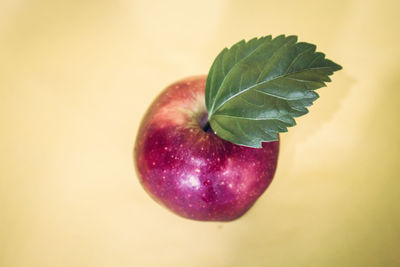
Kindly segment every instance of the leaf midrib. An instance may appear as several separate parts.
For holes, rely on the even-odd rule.
[[[225,117],[239,119],[243,120],[260,121],[278,120],[285,123],[287,122],[283,120],[278,117],[264,118],[253,118],[245,117],[235,116],[224,114],[216,114],[215,117]]]

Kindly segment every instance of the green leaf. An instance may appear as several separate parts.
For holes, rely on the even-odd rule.
[[[222,50],[213,63],[208,75],[206,85],[205,100],[211,127],[218,136],[235,144],[261,148],[262,142],[277,141],[279,132],[286,132],[287,128],[296,124],[294,118],[306,114],[310,105],[318,98],[318,94],[313,91],[324,86],[326,82],[330,82],[329,76],[335,71],[340,70],[341,66],[325,58],[325,54],[315,51],[317,46],[307,43],[297,41],[297,36],[286,36],[282,35],[273,39],[269,36],[253,39],[247,42],[241,41],[234,45],[229,49]]]

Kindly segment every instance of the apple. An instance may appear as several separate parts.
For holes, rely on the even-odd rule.
[[[208,118],[205,103],[205,93],[206,75],[187,78],[174,83],[166,88],[157,98],[150,107],[141,123],[137,136],[134,151],[134,159],[137,173],[140,181],[145,190],[158,202],[173,212],[185,218],[204,221],[229,221],[237,219],[248,211],[271,183],[277,166],[279,147],[279,141],[264,142],[261,149],[238,145],[222,139],[214,133],[207,123]]]
[[[186,218],[205,221],[229,221],[237,219],[248,211],[271,183],[277,166],[279,147],[279,133],[287,131],[287,127],[296,125],[295,118],[307,114],[308,108],[319,97],[315,90],[325,86],[330,80],[329,76],[343,67],[326,58],[324,53],[316,52],[316,45],[297,41],[297,36],[280,35],[274,38],[269,35],[247,41],[240,41],[229,48],[224,48],[215,59],[207,76],[188,77],[169,86],[161,93],[150,107],[141,123],[135,144],[134,159],[139,179],[145,190],[157,201],[175,213]]]

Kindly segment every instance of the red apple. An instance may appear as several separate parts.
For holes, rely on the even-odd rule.
[[[180,216],[196,220],[211,221],[231,221],[245,214],[271,183],[276,169],[279,149],[279,141],[263,143],[262,148],[254,148],[237,145],[219,138],[211,129],[203,129],[207,121],[207,111],[205,105],[205,90],[206,76],[199,76],[184,79],[169,86],[159,95],[147,112],[142,122],[137,136],[134,155],[137,172],[141,183],[147,192],[158,202]]]

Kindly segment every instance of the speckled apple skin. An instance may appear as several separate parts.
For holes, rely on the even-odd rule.
[[[271,183],[276,169],[279,149],[279,141],[264,143],[262,148],[252,148],[236,145],[220,138],[210,130],[205,133],[201,126],[207,118],[207,114],[204,100],[206,76],[198,76],[184,79],[169,86],[160,94],[150,107],[141,124],[136,140],[134,152],[134,159],[139,179],[144,188],[155,200],[182,217],[205,221],[229,221],[239,218],[250,208]]]

